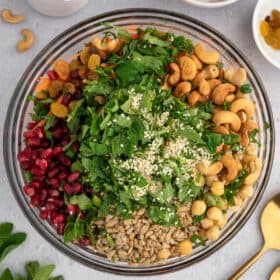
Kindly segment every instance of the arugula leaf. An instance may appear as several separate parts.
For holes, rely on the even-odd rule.
[[[201,188],[201,187],[196,186],[193,181],[189,181],[184,185],[179,187],[178,196],[179,201],[182,202],[186,203],[196,198],[200,193],[202,189]]]
[[[187,138],[190,141],[199,144],[205,144],[205,143],[202,139],[200,135],[194,129],[189,127],[185,127],[184,129],[179,129],[176,133],[178,136],[182,136]]]
[[[239,88],[241,92],[245,94],[253,92],[252,91],[252,89],[250,85],[249,84],[245,84],[241,86],[239,87],[241,88]]]
[[[107,96],[111,94],[113,90],[113,88],[112,84],[108,81],[96,80],[92,80],[86,85],[83,91],[84,96],[89,100],[90,99],[94,100],[93,99],[93,97],[97,95],[102,95]]]
[[[27,273],[27,278],[29,279],[33,279],[40,266],[39,262],[37,261],[30,261],[32,262],[28,262],[25,266],[25,269]]]
[[[176,214],[175,210],[169,207],[165,206],[149,206],[147,210],[147,215],[153,222],[166,226],[180,226],[181,224],[179,219],[177,215]]]
[[[198,246],[206,246],[206,242],[205,241],[200,235],[194,234],[193,234],[190,239],[192,243],[193,243]]]
[[[92,202],[90,198],[84,194],[80,194],[82,195],[75,195],[71,197],[70,198],[70,202],[71,204],[75,204],[79,206],[80,210],[86,210],[92,207]]]
[[[257,136],[259,132],[259,130],[257,129],[252,130],[251,133],[250,131],[248,135],[251,143],[254,143],[260,145],[259,140],[258,142]]]
[[[164,41],[161,39],[155,36],[150,34],[151,33],[145,33],[143,37],[143,40],[148,41],[149,44],[150,42],[150,44],[162,47],[166,47],[170,45],[170,42]]]
[[[0,276],[0,280],[14,280],[13,276],[10,270],[11,269],[6,268],[2,273]]]
[[[129,33],[126,29],[116,26],[110,23],[107,22],[103,24],[105,25],[103,26],[107,27],[112,28],[114,32],[115,32],[117,37],[125,39],[128,41],[131,40],[131,37]]]
[[[133,146],[131,142],[129,140],[126,135],[123,134],[119,134],[112,139],[112,151],[113,155],[118,156],[123,155],[130,156],[133,150]]]
[[[193,50],[193,44],[191,40],[187,39],[183,36],[179,36],[175,37],[173,42],[172,45],[176,48],[181,51],[186,51],[187,53],[191,53]]]
[[[4,241],[11,235],[13,228],[13,224],[9,223],[4,223],[0,224],[0,247]]]
[[[167,184],[164,188],[157,193],[156,193],[155,197],[158,202],[164,204],[170,202],[172,198],[173,198],[175,194],[175,190],[173,188],[171,184]]]
[[[49,280],[49,278],[54,270],[55,270],[55,265],[51,264],[48,265],[40,267],[39,268],[35,274],[33,278],[33,280]]]
[[[192,219],[194,224],[198,224],[205,218],[205,214],[201,214],[203,215],[198,215],[192,216]]]

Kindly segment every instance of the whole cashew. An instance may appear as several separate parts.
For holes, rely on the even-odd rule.
[[[195,77],[197,73],[197,68],[196,64],[190,57],[186,56],[181,56],[178,60],[181,71],[181,76],[182,80],[186,81],[189,80],[193,80]]]
[[[227,154],[222,156],[221,161],[224,167],[226,168],[227,172],[225,176],[226,185],[227,184],[228,184],[237,177],[238,173],[238,165],[237,163],[232,156],[232,155]]]
[[[169,64],[170,69],[172,72],[173,73],[169,74],[168,81],[168,83],[172,86],[176,85],[180,80],[181,75],[179,66],[175,63],[170,63],[172,64]]]
[[[218,52],[216,51],[206,51],[204,45],[201,43],[197,43],[194,48],[194,52],[196,55],[203,63],[208,64],[215,64],[218,62],[219,58],[220,57]]]
[[[201,94],[205,96],[209,95],[210,93],[210,87],[208,81],[202,78],[202,80],[201,78],[198,84],[198,88],[200,93]]]
[[[224,83],[219,85],[213,90],[212,97],[212,98],[215,104],[220,105],[221,105],[225,102],[226,96],[235,91],[235,86],[229,83]]]
[[[230,124],[232,130],[238,132],[241,126],[241,122],[237,114],[229,111],[217,111],[212,118],[214,123],[219,126],[219,125],[226,124]]]
[[[221,161],[217,161],[208,166],[201,162],[196,165],[198,166],[196,166],[199,172],[206,176],[212,176],[216,175],[221,172],[221,171],[223,168],[223,163]]]
[[[215,65],[209,65],[202,71],[204,71],[205,79],[210,79],[217,78],[219,75],[219,68]]]
[[[246,147],[250,144],[249,133],[250,132],[258,127],[257,123],[251,120],[248,120],[243,123],[239,132],[240,134],[240,143],[241,145]]]
[[[188,103],[190,106],[194,106],[195,105],[199,102],[205,102],[207,101],[207,97],[202,95],[197,91],[195,90],[196,91],[192,91],[188,96]]]
[[[203,65],[196,55],[192,55],[190,56],[191,58],[195,63],[198,70],[201,70],[203,66]]]
[[[258,124],[255,122],[251,120],[247,120],[243,125],[245,129],[249,131],[249,132],[253,130],[258,128]]]
[[[226,126],[221,125],[220,126],[216,126],[212,128],[212,131],[216,133],[223,134],[229,134],[229,132],[228,128],[224,127]]]
[[[21,33],[24,37],[24,39],[18,42],[17,46],[17,50],[20,52],[24,52],[31,48],[34,44],[35,40],[35,37],[33,33],[30,29],[25,29],[21,30]]]
[[[170,86],[168,82],[169,75],[166,75],[164,79],[164,82],[161,87],[162,90],[165,90],[170,88]]]
[[[13,15],[13,14],[10,9],[3,9],[1,13],[2,18],[5,22],[15,24],[19,23],[23,21],[24,21],[25,17],[22,15]]]
[[[226,102],[230,103],[234,101],[235,97],[235,94],[228,94],[225,98],[225,102]]]
[[[253,186],[249,186],[245,185],[241,187],[238,192],[239,196],[243,199],[244,199],[244,200],[249,198],[252,197],[252,196],[254,192]]]
[[[94,45],[98,50],[103,51],[111,52],[115,51],[115,50],[118,46],[118,40],[111,40],[107,42],[103,43],[101,39],[98,37],[94,37],[92,40],[93,47]]]
[[[179,98],[185,95],[191,91],[191,87],[192,87],[190,82],[184,81],[185,82],[181,82],[178,84],[173,92],[173,94],[174,96]]]
[[[243,112],[244,110],[248,118],[252,118],[255,114],[255,106],[253,102],[251,100],[243,98],[241,98],[236,100],[231,104],[230,109],[232,112],[236,113],[242,110]]]
[[[250,167],[251,173],[246,177],[244,181],[244,185],[253,185],[251,184],[255,183],[259,176],[262,168],[262,163],[261,159],[257,158],[255,161],[251,162]]]
[[[207,80],[208,83],[210,88],[210,92],[212,92],[214,89],[215,88],[222,83],[221,80],[217,79],[211,79]]]
[[[235,68],[230,68],[224,72],[224,79],[225,79],[238,86],[239,86],[243,85],[246,81],[247,80],[247,76],[246,72],[244,68],[234,69]]]
[[[250,164],[248,163],[255,161],[257,158],[258,157],[254,154],[245,154],[243,157],[242,162],[246,164]]]

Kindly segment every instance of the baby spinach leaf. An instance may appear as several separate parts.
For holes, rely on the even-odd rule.
[[[148,217],[154,222],[165,226],[180,226],[181,224],[179,219],[177,215],[176,214],[175,210],[169,207],[165,206],[150,206],[149,208],[148,206],[147,213]]]
[[[186,137],[189,141],[199,144],[205,144],[200,135],[194,129],[189,127],[185,127],[184,129],[180,129],[177,131],[177,135],[180,136]]]
[[[176,48],[181,51],[186,51],[187,53],[191,53],[193,50],[193,44],[191,40],[187,39],[183,36],[179,36],[175,37],[173,42],[172,45]]]
[[[71,204],[75,204],[78,205],[81,210],[86,210],[92,207],[92,202],[90,198],[84,194],[80,194],[82,195],[75,195],[71,197],[70,198],[70,202]]]
[[[150,44],[162,47],[166,47],[170,45],[171,43],[167,41],[163,41],[163,40],[155,36],[150,34],[151,33],[145,33],[143,37],[143,40],[148,41],[149,44],[150,42]]]
[[[0,247],[2,243],[9,237],[12,232],[13,228],[13,224],[9,223],[4,223],[0,224]]]
[[[49,278],[54,270],[55,270],[55,265],[51,264],[48,265],[40,267],[39,268],[35,274],[33,278],[33,280],[49,280]]]
[[[25,266],[25,269],[27,273],[27,278],[29,279],[33,279],[40,266],[39,262],[37,261],[30,261],[32,262],[28,262]]]
[[[193,181],[188,181],[187,183],[179,187],[178,196],[179,201],[182,202],[186,203],[194,199],[200,194],[201,190],[201,188],[195,185]]]

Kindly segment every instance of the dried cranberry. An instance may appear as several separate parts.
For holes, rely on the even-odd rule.
[[[30,203],[33,207],[37,207],[40,206],[40,201],[39,196],[36,195],[31,198]]]
[[[52,188],[57,189],[59,188],[60,184],[59,180],[55,178],[51,178],[47,180],[47,182]]]
[[[67,172],[63,171],[61,171],[58,176],[58,179],[61,180],[65,180],[68,176]]]
[[[48,69],[47,74],[50,80],[52,80],[52,81],[57,79],[58,77],[57,73],[55,71],[49,70]]]
[[[84,238],[79,239],[78,243],[80,244],[78,245],[85,246],[89,246],[91,242],[90,241],[89,237],[87,236],[82,237]]]
[[[61,103],[66,106],[68,106],[71,101],[72,97],[71,94],[67,93],[63,93],[62,95],[62,99]]]
[[[57,146],[53,148],[53,155],[58,155],[62,150],[63,149],[59,146]]]
[[[41,176],[45,174],[46,170],[41,169],[37,167],[32,167],[34,168],[30,168],[32,169],[30,170],[32,174],[37,176]]]
[[[55,204],[53,202],[47,201],[45,205],[45,207],[47,210],[54,211],[56,208]]]
[[[40,200],[43,202],[45,202],[47,198],[48,194],[48,191],[46,189],[42,189],[40,193]]]

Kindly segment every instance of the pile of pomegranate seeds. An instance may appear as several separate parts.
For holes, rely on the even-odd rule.
[[[63,234],[67,219],[69,215],[79,215],[81,212],[78,206],[70,204],[66,205],[64,201],[64,193],[71,195],[79,194],[83,193],[83,185],[79,182],[80,172],[71,172],[72,159],[67,156],[63,150],[62,147],[68,144],[70,140],[68,128],[59,123],[52,128],[52,136],[54,140],[54,145],[52,148],[50,142],[46,137],[43,127],[36,127],[36,123],[32,122],[28,124],[29,130],[25,131],[23,135],[26,141],[26,146],[17,156],[23,170],[31,173],[32,177],[31,181],[23,187],[25,194],[30,197],[30,204],[34,207],[40,209],[40,218],[47,220],[56,227],[58,234]],[[71,148],[76,155],[79,150],[79,143],[74,143]],[[81,243],[89,243],[82,239]]]

